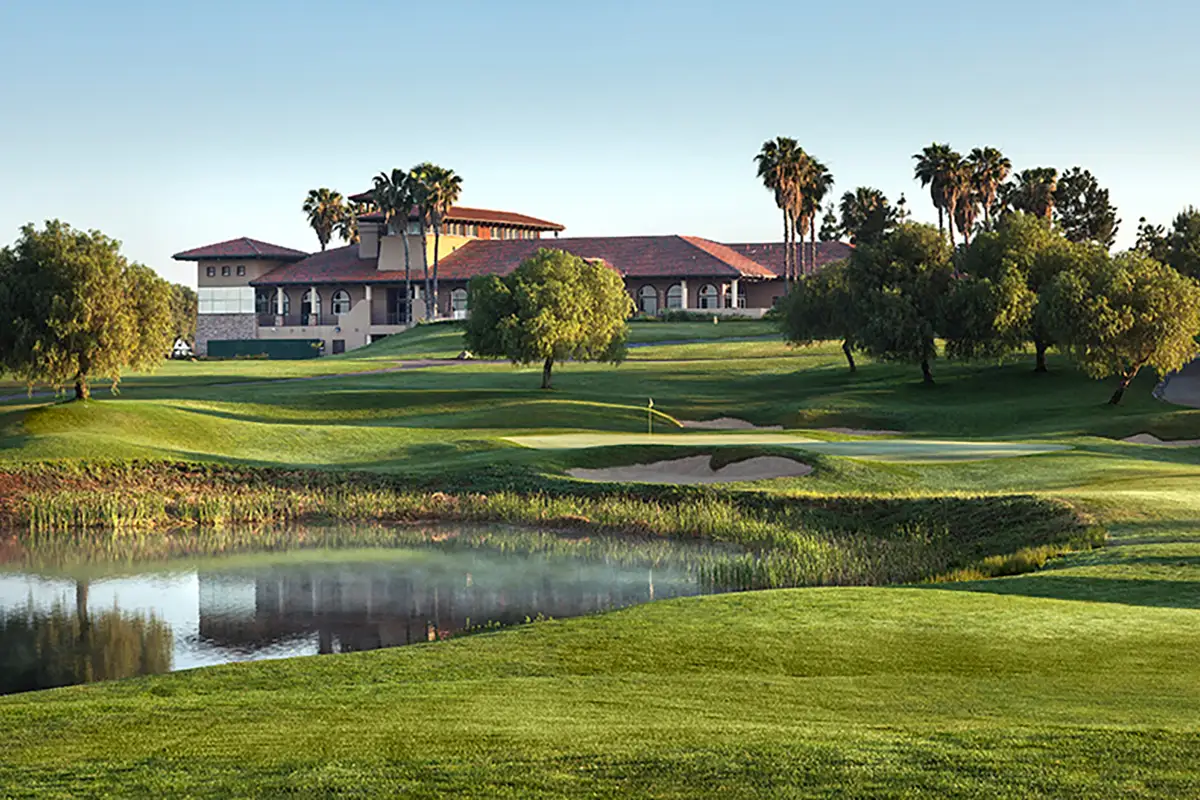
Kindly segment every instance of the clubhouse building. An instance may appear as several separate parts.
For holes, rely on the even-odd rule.
[[[197,263],[199,308],[195,352],[207,355],[210,340],[271,339],[321,341],[324,354],[345,352],[406,329],[404,238],[410,251],[414,320],[425,319],[424,273],[426,262],[432,271],[434,238],[431,232],[423,248],[415,215],[404,225],[385,225],[379,213],[359,217],[359,243],[312,254],[244,237],[179,252],[173,258]],[[467,284],[473,276],[508,273],[543,246],[603,261],[621,275],[639,313],[653,316],[668,310],[694,310],[707,314],[761,316],[785,293],[782,244],[724,244],[688,235],[560,238],[564,225],[517,213],[454,206],[446,218],[439,246],[439,283],[437,319],[462,319],[467,315]],[[847,257],[851,249],[838,241],[817,244],[816,267]]]

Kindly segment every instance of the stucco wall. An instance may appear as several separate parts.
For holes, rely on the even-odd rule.
[[[208,340],[247,339],[256,339],[256,317],[252,314],[204,314],[197,317],[195,352],[201,355],[207,355]]]
[[[255,260],[234,260],[202,261],[197,263],[197,286],[202,287],[213,287],[246,286],[253,280],[280,266],[284,262],[271,260]],[[230,270],[230,276],[224,278],[221,274],[222,266],[228,266]],[[246,274],[242,276],[237,276],[237,269],[239,265],[245,267]],[[215,275],[211,277],[206,276],[208,267],[214,268]]]

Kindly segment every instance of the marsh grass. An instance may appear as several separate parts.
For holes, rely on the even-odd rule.
[[[162,540],[169,551],[176,536],[192,537],[198,553],[295,546],[289,527],[338,523],[404,525],[437,521],[473,525],[493,523],[620,538],[628,557],[654,562],[647,546],[683,539],[737,548],[696,564],[697,574],[716,585],[750,589],[821,585],[877,585],[941,579],[966,580],[1039,568],[1049,557],[1103,543],[1103,533],[1066,503],[1028,496],[938,497],[788,496],[717,488],[593,485],[544,480],[532,490],[471,490],[490,481],[478,478],[437,491],[380,477],[143,463],[112,472],[84,467],[50,468],[4,475],[5,483],[28,483],[10,502],[6,521],[35,547],[71,538],[118,550]],[[343,534],[306,543],[313,546],[405,544],[405,534],[394,528],[366,535]],[[535,540],[510,535],[505,545],[493,537],[486,545],[524,548],[527,552],[549,552],[551,546],[580,549],[580,540],[553,535]]]

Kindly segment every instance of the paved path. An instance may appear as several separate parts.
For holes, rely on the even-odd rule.
[[[1162,388],[1161,397],[1169,403],[1196,408],[1200,408],[1200,358],[1183,367],[1180,371],[1169,376]]]

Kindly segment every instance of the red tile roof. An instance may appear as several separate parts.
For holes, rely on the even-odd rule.
[[[298,261],[308,257],[309,253],[264,242],[246,237],[239,238],[188,250],[175,254],[172,259],[183,261],[196,261],[218,259],[262,259],[292,261]]]
[[[483,274],[506,275],[540,248],[560,249],[582,257],[603,260],[625,277],[644,278],[674,277],[771,279],[777,276],[767,268],[721,244],[700,238],[679,236],[642,236],[638,237],[600,237],[545,240],[474,240],[444,257],[439,265],[439,279],[451,281],[464,280]],[[357,245],[315,254],[300,262],[280,267],[254,281],[254,285],[397,282],[399,271],[378,271],[376,259],[359,259]]]
[[[726,245],[728,248],[769,268],[780,277],[784,274],[784,262],[785,246],[777,241],[772,243],[747,243]],[[848,258],[853,251],[853,246],[840,242],[818,242],[816,246],[815,267],[819,269],[831,263]],[[810,246],[806,241],[803,250],[806,261],[810,256]],[[800,254],[801,248],[797,246],[796,253]]]
[[[549,231],[561,231],[566,229],[564,225],[526,215],[511,212],[453,206],[446,218],[446,222],[495,224]],[[379,211],[358,217],[361,221],[381,221],[384,217]],[[409,219],[415,220],[417,216],[414,210]]]

